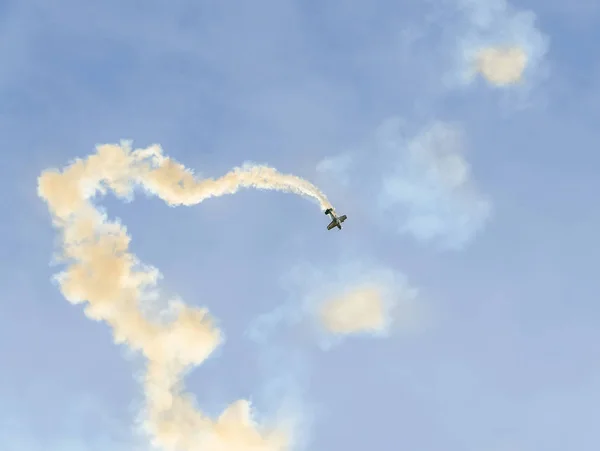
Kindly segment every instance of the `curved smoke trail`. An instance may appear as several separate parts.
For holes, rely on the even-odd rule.
[[[159,273],[156,268],[142,266],[136,257],[128,251],[130,239],[124,226],[108,219],[91,201],[94,196],[110,190],[122,198],[130,198],[136,186],[151,192],[171,205],[195,205],[209,198],[236,193],[241,187],[285,191],[313,198],[323,210],[332,207],[326,197],[313,185],[297,176],[282,174],[270,167],[249,165],[234,169],[220,178],[197,180],[191,171],[163,154],[159,146],[133,150],[128,143],[99,145],[96,152],[83,160],[76,160],[62,171],[46,170],[38,178],[38,194],[46,202],[61,236],[60,259],[69,266],[57,276],[62,294],[73,304],[86,303],[85,314],[91,319],[108,323],[112,328],[115,341],[143,354],[147,361],[143,385],[145,397],[144,427],[154,445],[166,451],[239,451],[243,450],[278,451],[291,447],[291,431],[282,424],[273,429],[258,425],[253,422],[249,402],[242,400],[233,403],[215,421],[196,408],[191,394],[184,392],[183,377],[186,370],[203,362],[219,344],[222,337],[206,309],[194,308],[170,302],[170,320],[151,318],[145,313],[144,302],[156,288]]]

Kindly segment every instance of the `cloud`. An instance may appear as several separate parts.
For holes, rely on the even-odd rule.
[[[491,214],[491,204],[487,197],[480,193],[471,175],[471,169],[465,157],[465,145],[462,131],[457,126],[439,121],[435,121],[420,129],[412,136],[408,136],[406,127],[400,119],[395,118],[385,122],[379,129],[379,145],[385,153],[389,162],[388,169],[383,171],[379,201],[379,205],[386,217],[391,219],[400,233],[408,233],[421,242],[435,242],[444,248],[458,249],[464,246],[483,226]]]
[[[316,169],[317,172],[328,176],[332,176],[340,183],[344,186],[347,186],[349,182],[348,172],[353,162],[352,156],[348,154],[343,154],[332,157],[328,157],[322,160],[317,164]]]
[[[357,335],[376,337],[385,337],[395,332],[416,332],[428,323],[427,309],[419,303],[417,290],[410,285],[405,275],[389,268],[368,261],[355,261],[317,266],[307,263],[297,265],[283,278],[283,284],[291,295],[288,302],[272,311],[259,316],[248,329],[248,336],[259,343],[265,343],[277,334],[282,327],[299,326],[304,330],[312,332],[312,337],[325,349],[340,343],[346,336]]]
[[[285,418],[290,432],[290,442],[293,442],[295,449],[306,449],[312,436],[313,427],[319,416],[319,407],[310,397],[309,390],[311,375],[311,368],[309,356],[293,341],[294,329],[289,329],[269,338],[268,342],[258,342],[258,366],[262,375],[261,387],[255,391],[252,397],[252,404],[258,406],[259,411],[276,413],[276,418]]]
[[[497,86],[503,86],[516,83],[520,81],[526,66],[527,60],[527,55],[522,49],[515,47],[511,48],[492,48],[482,49],[479,53],[477,60],[477,69],[486,80],[490,83]]]
[[[142,441],[123,426],[120,418],[108,409],[104,402],[97,398],[80,392],[75,404],[68,400],[64,400],[60,407],[54,409],[61,413],[50,423],[46,420],[41,428],[31,424],[31,406],[22,405],[22,401],[4,399],[3,407],[10,408],[10,414],[0,418],[0,441],[2,448],[11,451],[105,451],[109,449],[116,451],[148,451],[148,447]],[[44,430],[52,423],[51,431]]]
[[[170,300],[163,311],[148,307],[148,302],[156,300],[160,275],[156,268],[142,265],[128,250],[131,239],[125,227],[116,221],[111,221],[91,202],[96,194],[105,194],[109,189],[122,199],[132,199],[134,188],[141,187],[172,205],[195,205],[209,198],[234,193],[245,187],[286,191],[312,198],[324,209],[330,206],[326,197],[313,185],[299,177],[279,173],[273,168],[248,164],[241,168],[236,168],[220,178],[197,180],[191,171],[163,154],[159,146],[132,150],[127,142],[120,145],[109,144],[97,146],[97,152],[82,160],[77,159],[62,171],[46,170],[38,178],[38,194],[47,203],[55,226],[59,231],[62,244],[55,259],[67,265],[67,269],[55,277],[63,296],[73,304],[85,303],[85,314],[92,320],[106,322],[112,329],[115,343],[126,345],[130,350],[140,352],[147,361],[142,381],[145,398],[142,428],[150,436],[152,444],[167,451],[224,450],[281,450],[290,447],[291,423],[284,418],[269,426],[256,424],[249,400],[239,400],[233,403],[216,419],[209,418],[197,408],[191,394],[184,392],[183,378],[187,370],[204,362],[222,342],[223,336],[206,309],[188,307],[179,301]]]
[[[457,37],[457,45],[454,51],[455,68],[445,76],[445,81],[451,86],[458,87],[470,84],[478,73],[483,75],[485,80],[495,86],[515,86],[515,81],[521,81],[518,86],[528,89],[536,82],[545,76],[543,61],[549,47],[549,39],[536,27],[536,16],[532,11],[518,10],[504,0],[458,0],[456,5],[463,19],[458,22]]]
[[[350,334],[360,332],[378,332],[384,329],[386,321],[386,311],[380,290],[376,287],[359,287],[345,294],[326,301],[319,310],[319,315],[321,323],[329,332],[337,334]]]

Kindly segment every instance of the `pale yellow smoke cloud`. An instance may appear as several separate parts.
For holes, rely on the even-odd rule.
[[[330,332],[337,334],[349,334],[361,332],[373,332],[382,331],[386,325],[386,318],[387,314],[381,291],[376,287],[366,286],[355,289],[340,296],[327,301],[321,306],[319,314],[322,325]]]
[[[128,251],[130,239],[124,226],[108,219],[91,201],[94,196],[110,190],[120,197],[130,198],[137,184],[172,205],[195,205],[210,197],[232,194],[245,187],[292,192],[315,199],[323,210],[331,206],[327,199],[315,186],[297,176],[281,174],[271,167],[249,166],[234,169],[219,179],[196,179],[191,171],[163,154],[159,146],[133,150],[128,143],[99,145],[96,152],[83,160],[77,160],[61,171],[45,170],[38,179],[38,194],[46,202],[61,236],[61,246],[58,258],[69,266],[57,276],[62,294],[71,304],[85,303],[85,314],[93,320],[105,322],[111,326],[115,341],[143,354],[147,361],[144,382],[145,404],[143,425],[153,445],[166,451],[275,451],[289,449],[292,431],[282,423],[271,427],[254,423],[249,402],[242,400],[233,402],[217,420],[208,417],[195,406],[193,397],[184,391],[183,374],[189,367],[201,364],[221,342],[222,336],[206,309],[194,308],[172,301],[167,316],[150,315],[144,301],[150,299],[156,289],[159,272],[156,268],[142,266],[136,257]]]
[[[524,50],[518,47],[507,47],[503,48],[486,48],[479,51],[476,60],[476,67],[480,74],[490,83],[499,86],[504,86],[520,82],[527,64],[527,55]]]

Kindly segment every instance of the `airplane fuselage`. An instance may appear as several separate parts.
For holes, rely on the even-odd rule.
[[[332,222],[334,225],[334,227],[336,227],[341,230],[342,228],[341,222],[340,222],[338,218],[332,215],[331,214]]]
[[[330,230],[336,226],[339,230],[343,229],[341,224],[346,220],[347,216],[343,215],[339,217],[335,214],[332,208],[330,208],[325,211],[325,214],[330,216],[332,220],[328,226],[327,227],[328,230]]]

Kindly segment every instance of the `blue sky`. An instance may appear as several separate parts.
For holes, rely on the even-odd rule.
[[[46,205],[36,194],[39,173],[94,152],[94,145],[131,139],[136,148],[159,143],[168,154],[203,176],[215,177],[246,161],[264,163],[315,182],[348,220],[343,231],[325,231],[327,219],[314,204],[291,194],[247,190],[193,207],[173,208],[140,194],[133,203],[122,203],[110,195],[101,201],[111,218],[120,218],[132,237],[131,249],[144,262],[160,268],[162,289],[196,306],[207,306],[227,338],[223,346],[185,379],[202,410],[216,416],[237,399],[252,399],[258,415],[273,419],[281,411],[297,420],[298,446],[317,450],[346,449],[478,451],[598,449],[600,362],[597,301],[600,209],[596,208],[600,185],[598,152],[600,6],[591,0],[572,4],[552,0],[505,4],[498,0],[446,0],[442,2],[190,2],[104,2],[93,7],[69,0],[46,1],[0,2],[2,179],[4,219],[3,300],[0,304],[0,448],[12,451],[150,449],[134,428],[142,398],[137,378],[143,362],[114,344],[108,326],[91,320],[64,299],[51,277],[62,268],[50,265],[58,241]],[[333,338],[314,325],[314,306],[364,280],[386,283],[395,308],[388,333]],[[519,83],[498,88],[473,71],[473,50],[496,46],[518,46],[529,58]]]

